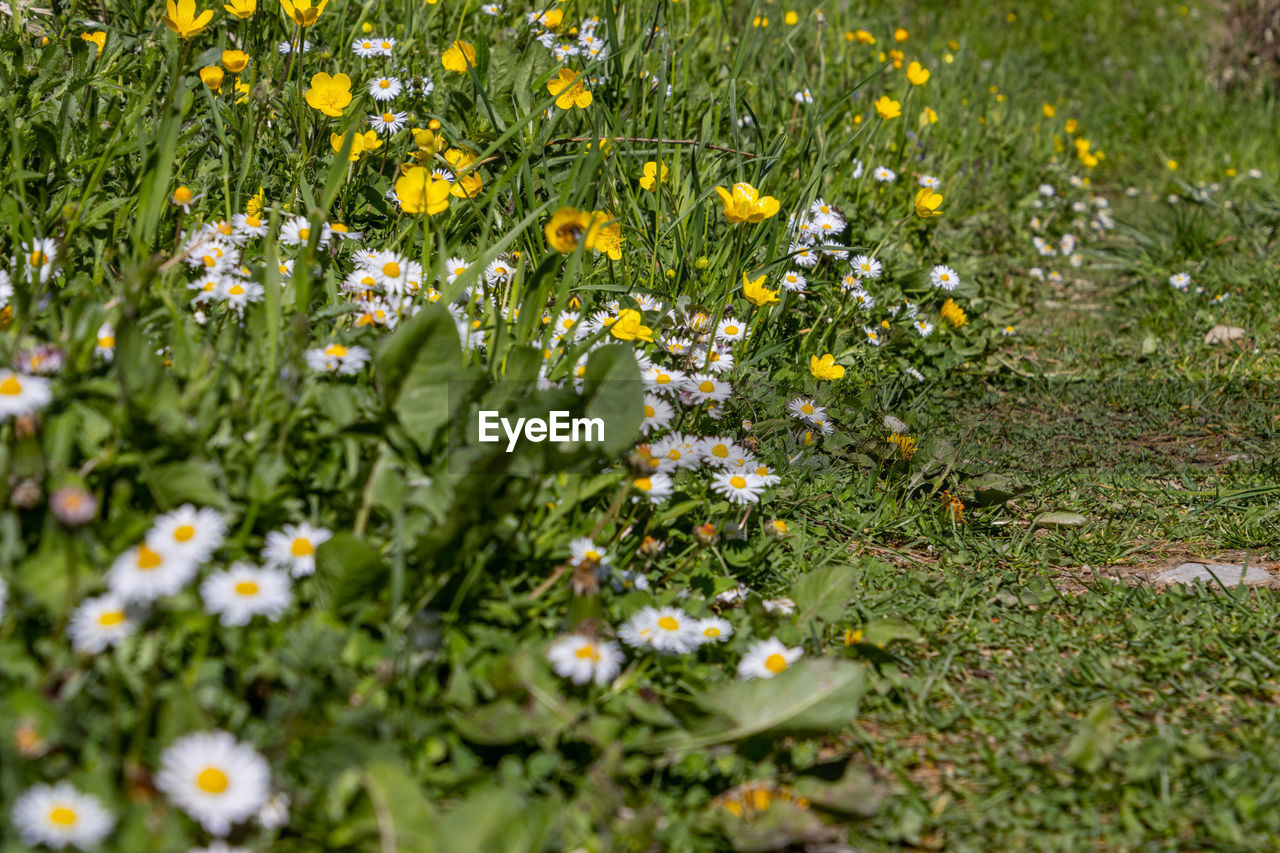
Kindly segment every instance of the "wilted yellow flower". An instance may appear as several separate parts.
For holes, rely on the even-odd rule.
[[[922,218],[928,218],[942,214],[939,207],[943,200],[942,195],[926,187],[919,190],[915,196],[914,207],[916,215]]]
[[[475,65],[476,52],[474,46],[466,41],[454,41],[452,46],[444,52],[441,58],[442,65],[447,70],[462,74],[467,73],[467,69]]]
[[[845,373],[845,367],[835,363],[834,355],[829,353],[820,357],[811,355],[810,370],[812,375],[821,380],[828,381],[842,378]]]
[[[352,101],[350,78],[344,74],[331,75],[321,72],[314,75],[311,80],[311,87],[306,92],[305,97],[308,104],[315,109],[331,117],[341,116],[344,110]]]
[[[918,62],[912,61],[907,68],[906,75],[910,83],[917,86],[924,85],[930,79],[930,71],[922,66]]]
[[[95,45],[97,54],[100,55],[103,50],[105,45],[106,35],[105,31],[90,31],[81,33],[80,38],[85,41]]]
[[[764,287],[765,276],[763,275],[753,280],[749,280],[743,272],[743,293],[747,299],[758,307],[762,307],[769,304],[779,303],[778,290],[770,290]]]
[[[650,191],[654,190],[657,184],[663,184],[667,182],[669,171],[665,164],[653,161],[644,163],[642,175],[639,181],[640,186],[644,189]]]
[[[567,110],[576,107],[585,109],[592,103],[593,97],[590,91],[585,88],[583,75],[568,68],[561,68],[556,77],[551,78],[547,83],[547,88],[550,94],[556,96],[555,104],[558,108]]]
[[[247,19],[253,15],[256,11],[257,5],[257,0],[230,0],[229,4],[224,5],[224,9],[228,14],[241,19]]]
[[[322,0],[314,6],[311,0],[280,0],[281,6],[285,13],[300,27],[307,27],[316,23],[327,4],[328,0]]]
[[[653,344],[652,329],[644,325],[642,313],[633,309],[623,309],[618,316],[609,326],[610,332],[614,337],[624,341],[643,340]]]
[[[769,196],[760,197],[757,190],[750,183],[741,182],[733,184],[732,191],[716,186],[716,191],[721,201],[726,219],[731,223],[758,223],[777,214],[781,204],[776,198]]]
[[[206,66],[200,70],[199,75],[202,81],[207,87],[215,92],[219,90],[224,79],[224,73],[222,68],[218,66]]]
[[[887,442],[897,448],[897,450],[902,459],[910,459],[916,450],[917,442],[915,438],[901,433],[893,433],[886,437]]]
[[[883,119],[891,119],[901,116],[901,104],[887,95],[882,95],[875,103],[875,107],[879,116]]]
[[[410,168],[396,181],[395,188],[396,195],[404,212],[414,214],[425,212],[430,215],[435,215],[448,209],[451,187],[448,181],[434,176],[427,169],[415,166]]]
[[[923,127],[930,124],[935,124],[938,119],[938,114],[932,107],[925,107],[921,113],[918,122],[918,127]]]
[[[163,22],[174,32],[184,39],[188,39],[204,30],[212,19],[213,15],[213,10],[204,10],[197,15],[194,0],[166,0],[167,15],[162,16]]]

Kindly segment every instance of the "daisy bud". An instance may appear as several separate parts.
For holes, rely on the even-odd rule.
[[[695,528],[694,533],[695,540],[701,545],[705,546],[709,546],[713,544],[717,541],[717,530],[715,525],[711,523],[706,523]]]
[[[647,535],[642,542],[638,550],[639,555],[648,560],[656,559],[666,548],[666,542]]]
[[[778,540],[784,539],[788,534],[787,524],[783,520],[775,519],[766,523],[765,530],[766,534],[771,538]]]
[[[11,492],[10,502],[16,507],[22,509],[31,509],[39,503],[43,496],[41,486],[37,480],[28,478],[20,481]]]

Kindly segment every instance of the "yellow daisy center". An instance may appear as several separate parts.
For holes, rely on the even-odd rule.
[[[699,386],[700,391],[704,393],[712,393],[715,389],[714,383],[710,381],[702,381]]]
[[[765,667],[772,672],[776,674],[780,673],[785,670],[787,666],[787,662],[784,656],[778,653],[774,653],[766,658],[765,663]]]
[[[259,585],[253,581],[242,581],[235,584],[234,590],[237,595],[244,596],[252,596],[257,595],[260,591]]]
[[[0,394],[7,396],[16,396],[20,394],[23,389],[21,384],[16,377],[10,375],[0,382]]]
[[[291,553],[296,557],[302,557],[309,556],[315,553],[315,549],[310,541],[301,537],[295,538],[291,546]]]
[[[661,628],[668,631],[674,631],[679,628],[679,624],[678,620],[670,616],[664,616],[658,620],[657,625]]]
[[[77,814],[73,809],[63,806],[58,806],[50,810],[48,817],[51,822],[60,826],[67,827],[73,826],[77,821]]]
[[[387,89],[391,87],[390,81],[386,79],[379,80],[379,88],[383,89]]]
[[[646,492],[652,490],[652,482],[650,478],[646,477],[635,479],[634,486],[638,489]]]
[[[103,627],[112,627],[120,624],[125,621],[125,615],[123,611],[104,611],[98,618],[99,625]]]
[[[739,476],[735,476],[730,479],[730,485],[736,489],[741,489],[745,488],[747,484],[745,478]]]
[[[136,563],[137,568],[141,570],[152,570],[162,565],[163,559],[160,554],[143,544],[139,546],[137,554]]]
[[[335,357],[340,358],[346,355],[348,351],[345,346],[338,344],[333,344],[325,349],[325,354]]]
[[[713,638],[721,636],[721,630],[717,627],[712,626],[705,629],[704,632],[704,636]]]
[[[229,786],[229,779],[223,771],[215,767],[206,767],[197,775],[196,784],[203,792],[210,794],[223,794]]]
[[[401,274],[401,268],[395,261],[384,264],[382,270],[384,275],[394,278],[398,278]]]

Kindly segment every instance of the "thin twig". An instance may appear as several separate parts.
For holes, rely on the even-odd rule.
[[[735,149],[703,142],[695,139],[686,139],[682,140],[674,139],[639,137],[605,137],[614,142],[635,142],[658,143],[672,145],[690,145],[703,147],[707,149],[740,155],[749,158],[756,158],[756,154]],[[549,140],[548,145],[599,141],[593,137],[574,137]]]

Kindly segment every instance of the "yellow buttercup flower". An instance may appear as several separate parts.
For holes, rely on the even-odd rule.
[[[669,172],[665,164],[653,161],[644,163],[642,175],[639,181],[640,186],[645,190],[652,191],[657,184],[666,184]]]
[[[745,273],[743,273],[743,293],[748,300],[758,307],[762,307],[769,304],[779,303],[778,290],[770,290],[764,287],[765,276],[763,275],[753,280],[749,280]]]
[[[609,325],[610,333],[615,337],[623,341],[642,340],[653,344],[652,329],[644,325],[642,313],[633,309],[622,309],[614,322]]]
[[[237,74],[244,70],[250,60],[249,55],[243,51],[235,50],[224,50],[221,54],[221,63],[230,73]]]
[[[834,355],[829,353],[820,357],[811,355],[810,366],[810,371],[813,376],[821,380],[828,381],[839,379],[845,375],[845,368],[835,363]]]
[[[166,0],[167,15],[162,16],[163,22],[174,32],[184,39],[188,39],[204,30],[212,19],[213,15],[213,10],[205,10],[196,15],[195,0]]]
[[[716,191],[721,201],[726,219],[731,223],[758,223],[777,214],[780,208],[780,203],[776,198],[769,196],[760,197],[757,190],[750,183],[740,182],[734,184],[731,191],[721,187],[716,187]]]
[[[921,127],[931,124],[935,124],[938,119],[938,114],[932,107],[925,107],[920,116],[917,124]]]
[[[203,83],[211,90],[215,92],[219,90],[224,79],[224,73],[221,67],[217,66],[206,66],[200,70],[199,75]]]
[[[567,110],[575,107],[584,109],[592,103],[593,97],[590,91],[585,88],[583,75],[568,68],[561,68],[556,77],[550,79],[547,83],[547,88],[550,94],[556,96],[555,104],[558,108]]]
[[[902,28],[899,28],[894,31],[893,37],[898,43],[902,43],[908,40],[909,36],[908,31]]]
[[[942,195],[926,187],[919,190],[915,196],[914,207],[916,215],[922,218],[928,218],[940,215],[942,211],[938,209],[943,200]]]
[[[93,31],[81,33],[80,38],[85,41],[94,44],[96,47],[97,53],[99,56],[105,47],[106,33],[102,31]]]
[[[395,188],[396,195],[404,212],[414,214],[425,212],[430,215],[435,215],[448,209],[451,189],[448,181],[434,176],[427,169],[415,166],[409,169],[396,181]]]
[[[622,254],[621,248],[626,239],[622,236],[621,225],[610,213],[596,212],[595,216],[603,222],[613,221],[607,225],[602,225],[599,229],[593,248],[597,251],[608,255],[612,260],[617,261],[621,260]]]
[[[463,74],[467,73],[467,69],[475,65],[476,52],[473,45],[464,41],[455,41],[451,47],[445,51],[441,57],[442,64],[445,69],[456,73]]]
[[[544,233],[548,242],[555,251],[564,254],[573,253],[580,243],[587,249],[594,248],[599,230],[595,214],[570,207],[565,207],[556,211],[544,227]]]
[[[1056,113],[1056,109],[1053,105],[1046,102],[1042,106],[1042,113],[1045,118],[1053,118]]]
[[[353,134],[349,157],[349,161],[356,161],[366,152],[375,150],[381,147],[383,142],[372,129],[364,133],[357,132]],[[341,150],[345,136],[341,134],[331,134],[331,147],[336,154]]]
[[[257,0],[230,0],[229,4],[224,5],[224,9],[228,14],[241,19],[247,19],[253,15],[256,11],[257,5]]]
[[[415,144],[419,150],[429,158],[445,148],[447,144],[443,134],[438,134],[429,129],[415,128],[411,131]]]
[[[316,23],[327,4],[328,0],[322,0],[314,6],[311,0],[280,0],[281,6],[285,13],[300,27],[307,27]]]
[[[311,87],[306,92],[305,97],[308,104],[315,109],[331,117],[341,116],[344,110],[352,101],[350,78],[344,74],[331,75],[321,72],[314,75],[311,80]]]
[[[856,41],[861,44],[874,45],[876,42],[875,36],[865,29],[859,29],[853,34]]]
[[[930,79],[930,71],[922,66],[918,62],[912,61],[907,68],[906,75],[910,83],[917,86],[924,85]]]
[[[875,107],[879,116],[883,119],[891,119],[901,116],[901,104],[887,95],[882,95],[875,103]]]
[[[1069,134],[1074,134],[1078,128],[1078,122],[1074,118],[1070,119],[1067,119],[1064,126],[1065,132]]]

